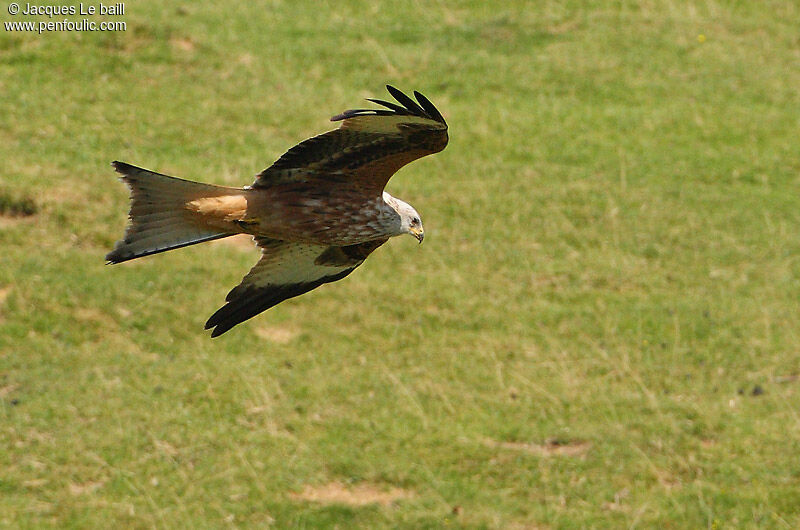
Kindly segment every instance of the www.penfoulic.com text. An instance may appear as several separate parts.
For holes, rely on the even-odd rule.
[[[65,19],[62,21],[9,21],[4,22],[4,30],[12,32],[34,32],[40,34],[48,32],[72,31],[79,32],[110,31],[127,31],[126,22],[122,21],[114,22],[97,22],[86,19],[78,20],[69,20]]]

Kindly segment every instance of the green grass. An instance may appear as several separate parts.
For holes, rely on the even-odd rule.
[[[800,196],[800,42],[796,2],[664,2],[417,2],[250,2],[126,3],[127,32],[25,34],[0,31],[0,202],[0,314],[0,525],[9,527],[276,528],[569,528],[800,528]],[[295,142],[328,129],[327,117],[382,94],[386,82],[425,93],[446,114],[452,142],[444,152],[404,168],[388,189],[418,208],[426,225],[425,245],[401,237],[380,249],[351,278],[282,304],[214,341],[201,328],[258,255],[228,244],[207,244],[108,268],[102,259],[124,228],[128,195],[108,164],[115,158],[181,177],[242,186]],[[330,484],[407,492],[392,504],[351,505],[301,500],[298,493]]]

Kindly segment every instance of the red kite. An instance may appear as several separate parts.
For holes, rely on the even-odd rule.
[[[257,176],[253,185],[241,188],[217,186],[175,178],[116,161],[112,164],[131,191],[130,221],[123,238],[105,258],[111,264],[241,233],[251,234],[262,252],[261,259],[226,297],[226,304],[210,317],[205,326],[215,336],[289,298],[301,295],[323,284],[342,279],[363,263],[367,256],[393,236],[411,233],[421,244],[424,234],[421,218],[413,207],[383,191],[390,177],[402,167],[418,158],[444,150],[448,142],[447,124],[439,111],[426,97],[415,91],[416,101],[388,84],[387,89],[398,103],[368,99],[386,108],[348,110],[330,120],[343,122],[339,128],[300,142]]]

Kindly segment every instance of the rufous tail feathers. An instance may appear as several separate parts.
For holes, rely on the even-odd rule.
[[[140,257],[232,235],[239,232],[231,219],[243,215],[246,208],[245,190],[194,182],[164,175],[115,160],[113,166],[130,189],[131,201],[128,225],[123,239],[117,242],[113,250],[106,255],[107,263],[117,263]],[[228,211],[221,211],[221,207],[225,207]],[[215,208],[208,208],[210,202]]]

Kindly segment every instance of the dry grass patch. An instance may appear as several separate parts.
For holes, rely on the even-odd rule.
[[[292,499],[323,504],[340,504],[350,506],[363,506],[373,504],[379,504],[383,506],[389,506],[399,500],[409,498],[414,496],[413,492],[400,488],[392,487],[388,489],[379,485],[370,483],[361,483],[353,485],[347,485],[336,481],[317,486],[306,485],[301,493],[289,493]]]
[[[11,291],[11,285],[5,285],[7,286],[0,287],[0,306],[4,303]]]
[[[20,388],[21,384],[13,383],[11,384],[0,387],[0,398],[3,398],[11,394]]]

